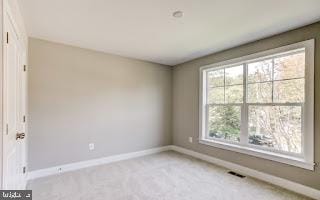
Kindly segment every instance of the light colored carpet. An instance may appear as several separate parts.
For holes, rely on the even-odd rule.
[[[33,190],[33,199],[36,200],[291,200],[310,199],[302,196],[252,178],[241,178],[230,175],[227,169],[216,166],[175,152],[170,151],[153,155],[85,169],[54,176],[34,180],[29,183],[28,188]]]

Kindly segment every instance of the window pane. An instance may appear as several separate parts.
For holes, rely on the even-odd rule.
[[[272,83],[270,82],[266,82],[268,83],[262,83],[248,84],[247,89],[247,102],[252,103],[271,103],[272,101]]]
[[[209,109],[209,117],[208,121],[209,135],[210,138],[214,138],[223,139],[236,142],[239,142],[240,138],[240,126],[241,116],[240,112],[241,112],[240,106],[210,106]]]
[[[218,87],[216,88],[209,88],[208,91],[209,95],[208,93],[208,103],[211,104],[215,103],[217,104],[224,103],[224,87]]]
[[[241,65],[239,66],[227,68],[225,70],[226,85],[232,85],[239,84],[243,84],[243,66]]]
[[[304,102],[304,79],[293,79],[295,80],[281,81],[275,81],[274,84],[274,102],[283,103],[289,102],[292,103],[300,102]]]
[[[226,103],[242,103],[243,101],[243,85],[236,85],[234,86],[226,86],[226,91],[225,89],[226,97]]]
[[[272,80],[272,60],[270,59],[271,60],[266,60],[252,63],[248,64],[248,83],[261,82],[268,81]]]
[[[224,69],[220,69],[222,70],[218,70],[210,71],[208,73],[208,81],[209,87],[213,87],[224,86]]]
[[[301,153],[302,142],[301,131],[302,126],[301,125],[301,117],[302,112],[300,106],[249,106],[249,143],[252,144],[271,148],[282,151],[294,153]]]
[[[303,52],[304,53],[300,53],[279,58],[274,59],[274,79],[277,80],[287,79],[296,78],[300,78],[304,77],[305,73],[305,53]]]

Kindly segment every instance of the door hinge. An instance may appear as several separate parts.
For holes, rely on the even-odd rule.
[[[9,42],[9,33],[7,32],[6,35],[6,39],[8,45]]]
[[[23,170],[23,174],[27,173],[26,172],[26,167],[24,165]]]
[[[25,65],[24,64],[23,71],[26,71],[27,70],[27,66]]]
[[[26,116],[24,114],[23,119],[24,124],[26,121]]]
[[[8,135],[9,129],[9,127],[7,123],[6,125],[6,135]]]

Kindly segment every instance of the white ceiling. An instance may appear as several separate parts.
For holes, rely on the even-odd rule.
[[[27,29],[29,36],[115,54],[154,62],[169,65],[174,65],[251,41],[259,39],[304,25],[320,20],[320,0],[19,0],[21,9],[26,22]],[[172,13],[177,10],[181,10],[185,13],[183,18],[173,18]]]

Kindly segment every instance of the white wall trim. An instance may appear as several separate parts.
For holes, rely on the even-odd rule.
[[[315,189],[298,183],[281,178],[268,174],[252,169],[236,164],[216,158],[203,154],[177,146],[171,146],[171,150],[191,156],[211,163],[224,167],[244,175],[253,177],[264,181],[281,187],[304,195],[315,199],[320,199],[320,190]]]
[[[310,187],[291,181],[268,174],[233,163],[216,158],[200,153],[177,146],[173,145],[168,145],[170,146],[165,146],[146,150],[129,153],[122,154],[100,158],[63,165],[32,171],[28,173],[28,180],[30,180],[42,177],[60,174],[66,172],[73,171],[89,167],[106,164],[110,163],[144,156],[158,153],[171,150],[194,157],[226,168],[247,176],[253,177],[264,181],[284,188],[304,195],[316,199],[320,199],[320,191]]]
[[[140,151],[122,154],[105,157],[84,161],[67,164],[48,168],[32,171],[28,172],[28,180],[30,180],[42,177],[60,174],[66,172],[73,171],[81,169],[110,163],[134,158],[153,154],[165,151],[171,150],[171,146],[164,146],[162,147],[154,148]]]

